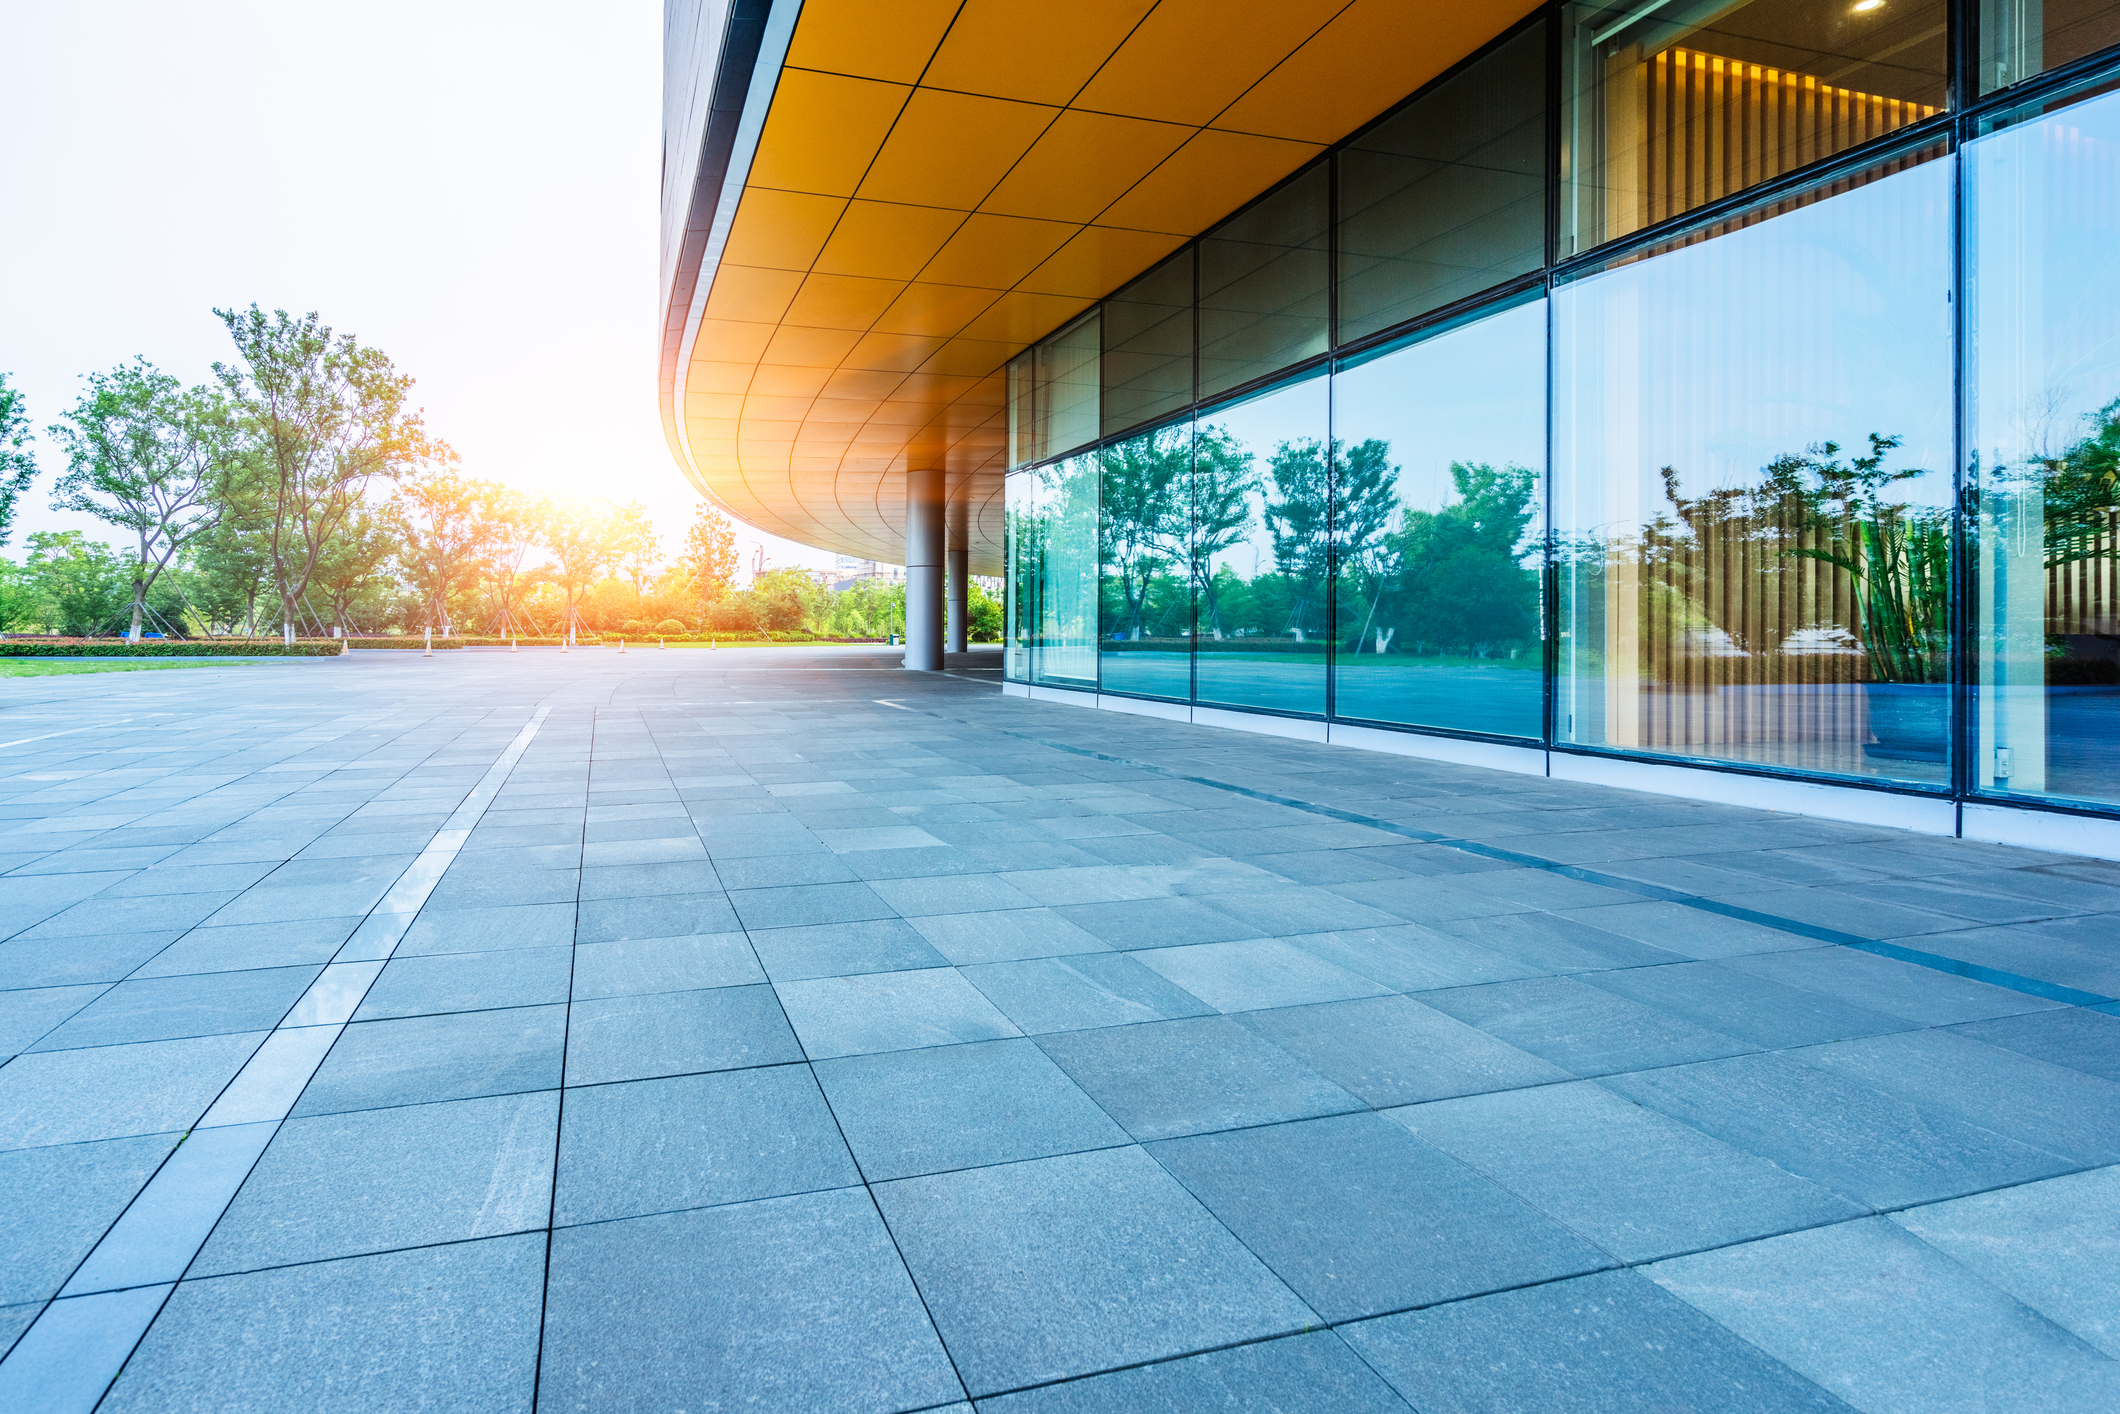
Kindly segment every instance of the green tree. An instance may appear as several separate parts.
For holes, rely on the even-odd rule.
[[[1233,584],[1243,583],[1225,564],[1219,572],[1211,568],[1214,557],[1248,540],[1254,525],[1252,498],[1258,489],[1252,455],[1225,428],[1203,427],[1194,440],[1191,541],[1188,557],[1190,581],[1199,600],[1199,629],[1218,639],[1237,624],[1225,607],[1225,596]]]
[[[619,532],[613,506],[601,499],[544,502],[542,520],[542,544],[553,559],[548,576],[565,591],[565,635],[571,644],[580,621],[576,605],[582,591],[602,576],[620,553]]]
[[[8,542],[18,500],[26,492],[38,469],[33,454],[26,450],[32,438],[24,397],[20,391],[8,386],[8,375],[0,374],[0,546]]]
[[[136,544],[128,641],[139,641],[151,589],[195,538],[213,531],[229,502],[230,482],[250,472],[249,448],[224,394],[210,385],[189,389],[144,359],[88,376],[89,389],[49,432],[68,455],[68,469],[53,488],[52,507],[90,515],[132,532]]]
[[[1325,590],[1330,581],[1331,551],[1330,457],[1326,444],[1314,438],[1279,443],[1270,457],[1268,469],[1276,495],[1265,504],[1264,514],[1277,570],[1288,580],[1292,595],[1286,631],[1299,642],[1326,629]]]
[[[26,542],[29,552],[24,567],[35,584],[46,606],[45,624],[71,636],[91,636],[120,619],[130,596],[130,568],[125,558],[103,543],[88,541],[81,531],[33,533]]]
[[[1183,558],[1187,527],[1184,491],[1192,465],[1191,431],[1183,427],[1161,430],[1119,444],[1102,452],[1098,507],[1100,551],[1106,581],[1118,590],[1118,623],[1106,625],[1133,640],[1141,639],[1149,589],[1156,576],[1168,565]]]
[[[404,551],[391,517],[363,505],[355,507],[339,526],[318,561],[312,584],[328,596],[331,622],[343,632],[379,627],[376,621],[393,585],[387,570],[391,562]]]
[[[1377,616],[1418,651],[1425,644],[1464,648],[1483,658],[1496,646],[1537,636],[1537,575],[1523,560],[1536,509],[1537,477],[1532,470],[1514,465],[1498,469],[1484,463],[1453,463],[1449,469],[1457,498],[1439,511],[1406,510],[1400,530],[1383,538],[1386,584]]]
[[[685,574],[685,583],[703,622],[712,607],[730,592],[738,563],[733,522],[711,503],[702,502],[687,535],[685,546],[679,562]]]
[[[5,559],[0,559],[0,635],[42,624],[45,608],[44,595],[34,576],[25,568]]]
[[[397,372],[388,357],[348,336],[335,336],[314,311],[298,319],[281,310],[266,317],[254,303],[246,312],[217,310],[235,344],[243,366],[214,365],[227,394],[245,410],[260,448],[271,516],[268,549],[273,586],[280,600],[283,638],[291,643],[299,604],[335,531],[353,511],[372,479],[394,480],[418,465],[452,462],[455,454],[425,432],[421,412],[407,403],[413,380]]]

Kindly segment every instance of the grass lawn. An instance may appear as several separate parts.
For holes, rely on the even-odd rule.
[[[0,678],[45,676],[52,675],[248,665],[251,660],[239,659],[215,661],[181,660],[92,660],[16,659],[0,658]]]

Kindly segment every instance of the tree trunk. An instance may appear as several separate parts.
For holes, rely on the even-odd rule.
[[[144,597],[146,586],[144,577],[136,575],[133,586],[134,590],[129,631],[127,637],[127,642],[136,645],[140,642],[142,634]]]

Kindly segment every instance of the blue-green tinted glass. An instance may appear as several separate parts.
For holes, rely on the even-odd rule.
[[[1102,621],[1100,668],[1104,690],[1185,700],[1191,692],[1190,493],[1192,462],[1191,423],[1181,422],[1110,445],[1100,455],[1100,590]]]
[[[1028,510],[1011,512],[1019,580],[1018,622],[1023,626],[1027,676],[1030,681],[1087,690],[1096,686],[1097,582],[1097,481],[1094,457],[1086,454],[1035,469],[1015,478],[1029,483]]]
[[[1543,261],[1546,201],[1545,26],[1536,25],[1351,143],[1339,155],[1338,339],[1345,344],[1536,269]]]
[[[1335,715],[1472,732],[1533,737],[1540,736],[1544,670],[1540,639],[1539,572],[1542,555],[1546,361],[1545,309],[1542,300],[1510,309],[1363,363],[1333,378],[1338,614]]]
[[[1102,430],[1107,436],[1187,407],[1193,397],[1193,311],[1194,251],[1189,246],[1109,297],[1102,306]]]
[[[1981,790],[2099,802],[2120,801],[2120,265],[2120,95],[2106,95],[1992,134],[1966,147],[1969,359],[1967,437],[1977,510],[1975,525],[1973,784]]]
[[[1326,351],[1328,341],[1329,185],[1327,166],[1320,164],[1213,230],[1200,241],[1198,364],[1200,397],[1207,398],[1267,376]]]
[[[1673,242],[1671,248],[1556,288],[1553,298],[1553,474],[1561,633],[1555,732],[1565,742],[1941,785],[1948,781],[1949,584],[1952,495],[1951,164],[1913,154]]]
[[[1036,522],[1032,478],[1025,474],[1011,474],[1004,480],[1006,589],[1003,674],[1011,680],[1028,681],[1032,622],[1030,607],[1034,601]]]
[[[1196,698],[1199,702],[1322,714],[1326,705],[1326,665],[1331,638],[1329,462],[1327,452],[1329,379],[1321,376],[1200,416],[1194,439],[1193,566]]]
[[[1980,0],[1977,27],[1979,36],[1978,87],[1983,95],[2120,43],[2120,0]]]

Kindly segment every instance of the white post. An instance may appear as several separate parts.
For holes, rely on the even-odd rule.
[[[423,656],[432,658],[432,627],[428,626],[425,630],[425,648]]]
[[[939,468],[907,470],[906,477],[906,591],[904,668],[935,671],[943,667],[943,578],[945,551],[944,476]]]

